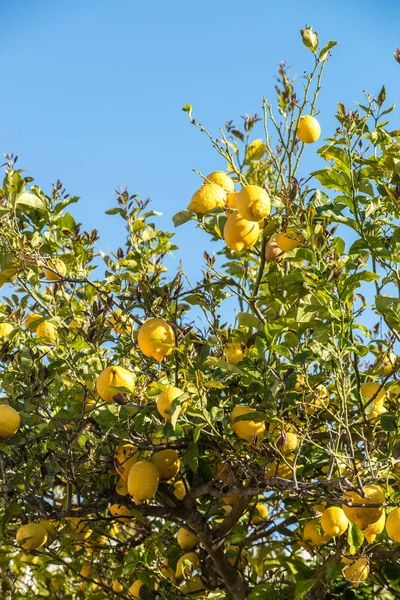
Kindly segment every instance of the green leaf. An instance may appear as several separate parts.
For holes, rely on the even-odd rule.
[[[312,27],[310,26],[300,31],[302,38],[303,44],[315,54],[318,47],[318,35],[317,33],[312,31]]]
[[[188,113],[188,116],[191,120],[192,116],[191,114],[192,112],[192,106],[191,104],[187,104],[183,106],[182,111]]]
[[[254,328],[261,330],[263,329],[263,325],[262,323],[257,317],[250,313],[243,312],[239,312],[237,316],[237,318],[239,325],[247,327]]]
[[[294,258],[304,260],[309,262],[313,264],[316,264],[317,262],[315,254],[311,249],[307,248],[297,248],[294,254]]]
[[[251,142],[247,148],[245,156],[245,164],[248,164],[254,161],[260,160],[263,156],[266,150],[266,146],[260,138]]]
[[[329,50],[337,45],[338,42],[334,41],[329,41],[324,48],[320,51],[319,56],[319,60],[321,61],[326,60],[329,54]]]
[[[69,213],[67,213],[61,217],[58,221],[58,224],[64,229],[74,229],[76,226],[76,222],[72,215]]]
[[[375,305],[376,311],[384,316],[389,326],[396,330],[400,330],[400,299],[395,298],[384,295],[375,295]]]
[[[349,522],[348,530],[347,535],[347,539],[350,549],[350,554],[354,554],[359,547],[363,544],[364,540],[364,536],[361,530],[353,523]]]
[[[198,444],[194,442],[190,443],[188,448],[182,457],[186,465],[188,465],[191,470],[196,474],[198,470],[198,461],[199,453]]]
[[[22,210],[27,209],[32,209],[42,211],[46,211],[46,206],[42,199],[30,192],[24,192],[19,196],[17,198],[16,203],[16,207]]]
[[[315,585],[316,581],[315,579],[307,579],[309,580],[300,581],[296,583],[295,592],[295,596],[294,596],[296,600],[299,599],[303,598],[312,588]]]
[[[263,583],[256,586],[247,598],[247,600],[277,600],[279,596],[277,591],[272,585],[267,583]]]
[[[393,432],[397,430],[397,419],[395,415],[389,414],[385,414],[380,416],[380,421],[382,429],[387,432]]]
[[[386,90],[384,85],[383,85],[378,96],[377,103],[380,107],[385,102],[386,96]]]
[[[177,227],[193,219],[193,215],[191,212],[183,210],[175,214],[172,218],[173,223],[175,227]]]

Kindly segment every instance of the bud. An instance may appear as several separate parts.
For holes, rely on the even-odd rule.
[[[396,51],[394,53],[394,57],[397,62],[400,63],[400,48],[396,48]]]
[[[315,54],[315,52],[318,47],[319,41],[317,32],[313,32],[311,26],[309,27],[304,28],[306,29],[300,31],[302,38],[303,44],[308,48]]]

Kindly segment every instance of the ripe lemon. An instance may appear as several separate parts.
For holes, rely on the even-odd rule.
[[[232,191],[234,192],[229,193],[226,200],[227,205],[231,208],[235,209],[236,207],[236,202],[237,196],[239,192]]]
[[[269,511],[267,505],[261,502],[258,502],[255,507],[255,511],[253,512],[252,521],[253,524],[259,524],[264,522],[268,517]]]
[[[181,586],[181,589],[183,593],[192,595],[197,592],[205,590],[205,585],[203,581],[200,576],[196,575],[191,578],[184,581]],[[204,596],[198,600],[205,600]]]
[[[382,515],[384,508],[382,507],[373,507],[369,508],[365,507],[353,507],[345,505],[341,505],[348,519],[354,523],[362,530],[366,529],[371,524],[376,522]],[[373,484],[364,486],[365,498],[353,491],[348,491],[343,496],[349,499],[354,503],[361,504],[377,504],[385,502],[385,496],[383,490],[378,485]]]
[[[45,527],[39,524],[35,523],[29,523],[21,526],[18,530],[16,536],[16,540],[20,546],[26,550],[31,550],[39,548],[43,546],[47,541],[48,537],[48,533]]]
[[[34,323],[42,318],[42,315],[34,313],[29,313],[25,318],[23,323],[26,328],[31,330],[35,329],[34,324],[33,326]]]
[[[236,207],[242,217],[248,221],[253,221],[258,222],[270,214],[271,204],[268,193],[261,187],[254,185],[249,185],[242,188],[238,193],[236,197]]]
[[[116,518],[119,522],[131,522],[134,517],[132,511],[128,508],[122,505],[118,504],[113,504],[108,509],[111,515]]]
[[[138,336],[138,344],[140,349],[146,357],[151,357],[160,362],[173,351],[172,347],[175,343],[175,335],[171,326],[164,320],[160,318],[147,320],[141,327]]]
[[[83,577],[89,578],[93,571],[93,566],[89,563],[84,563],[80,571],[80,575]],[[85,590],[88,582],[85,581],[81,581],[83,582],[79,584],[79,588],[82,592],[83,591]]]
[[[386,519],[385,511],[383,511],[381,517],[375,522],[370,525],[365,529],[363,531],[364,536],[368,543],[371,544],[373,543],[377,535],[379,535],[383,531],[385,527]],[[400,540],[400,535],[399,538]]]
[[[299,437],[294,426],[290,424],[286,424],[282,425],[274,423],[270,423],[269,430],[276,445],[282,454],[289,454],[295,450],[296,450],[300,442]]]
[[[239,252],[247,249],[253,246],[257,242],[260,232],[260,228],[258,222],[252,222],[245,219],[236,211],[233,213],[228,215],[224,228],[224,239],[228,247],[235,251]]]
[[[223,188],[228,193],[234,192],[234,183],[229,175],[222,171],[215,171],[207,176],[204,181],[203,185],[206,185],[212,183],[216,184]]]
[[[91,536],[93,532],[89,526],[89,521],[88,517],[80,516],[82,517],[65,517],[69,524],[70,529],[76,538],[83,541],[87,539]]]
[[[156,467],[159,473],[160,481],[167,481],[171,479],[176,476],[179,471],[180,467],[180,462],[179,455],[177,450],[170,449],[166,449],[157,452],[151,457],[151,461]]]
[[[48,534],[48,543],[51,543],[56,539],[57,535],[57,522],[49,520],[44,519],[40,519],[39,524],[43,526],[46,530]]]
[[[124,589],[122,585],[119,581],[118,579],[117,579],[113,581],[112,588],[114,592],[119,593],[124,591]]]
[[[58,334],[55,326],[51,323],[47,321],[44,321],[38,325],[36,329],[36,335],[38,338],[42,338],[42,343],[49,345],[55,345],[58,339]]]
[[[306,410],[307,410],[307,414],[312,415],[317,411],[327,407],[329,404],[330,399],[329,396],[329,392],[323,384],[318,384],[313,391],[311,400],[308,402]]]
[[[354,587],[358,587],[360,583],[366,580],[369,574],[370,570],[367,557],[361,557],[348,565],[347,567],[343,569],[343,574],[345,578],[349,581],[354,584]]]
[[[386,377],[392,374],[394,366],[396,362],[398,357],[395,353],[389,352],[391,353],[386,354],[381,357],[378,357],[374,365],[374,368],[379,371],[382,376]]]
[[[275,241],[268,243],[265,248],[265,256],[266,262],[281,262],[284,256],[283,252]]]
[[[192,550],[196,546],[197,542],[197,537],[186,529],[182,527],[178,531],[177,536],[177,540],[178,544],[182,550],[187,551]]]
[[[112,312],[114,313],[108,317],[107,321],[112,327],[115,332],[119,334],[127,333],[131,333],[132,329],[132,325],[130,321],[129,316],[123,313],[122,309],[118,309]]]
[[[248,406],[235,406],[230,415],[230,424],[232,429],[238,438],[243,439],[251,444],[256,436],[259,442],[265,436],[265,424],[263,421],[257,422],[250,420],[240,420],[235,422],[235,419],[240,416],[256,412],[254,409]]]
[[[319,138],[321,133],[321,128],[319,123],[315,117],[309,115],[305,115],[300,117],[296,134],[299,140],[304,143],[312,143],[316,142]]]
[[[223,207],[226,201],[227,193],[222,187],[214,183],[207,183],[209,184],[202,185],[200,189],[196,191],[192,197],[187,209],[192,212],[204,214],[218,207]]]
[[[304,242],[304,238],[302,234],[298,233],[294,227],[291,227],[287,229],[286,233],[280,232],[276,234],[276,243],[282,252],[287,252],[293,250],[299,246]]]
[[[347,530],[349,522],[342,508],[333,506],[324,510],[324,511],[321,517],[321,526],[324,532],[328,535],[334,537],[340,536]]]
[[[242,360],[243,360],[244,354],[241,343],[234,342],[226,344],[224,351],[225,356],[227,361],[231,364],[235,365]]]
[[[4,404],[0,406],[0,438],[8,438],[15,434],[18,430],[21,424],[20,414],[13,408],[8,405]]]
[[[164,578],[168,579],[174,586],[176,583],[175,573],[173,569],[169,566],[168,560],[164,560],[160,565],[160,571]]]
[[[331,536],[323,532],[319,534],[318,527],[320,523],[320,519],[311,519],[305,526],[303,532],[303,541],[313,546],[320,546],[330,542]]]
[[[11,323],[3,322],[1,323],[0,324],[0,337],[6,337],[10,334],[14,327],[13,326]]]
[[[187,492],[186,489],[185,485],[183,481],[178,481],[174,483],[174,494],[177,499],[181,500],[185,497]]]
[[[266,478],[276,477],[289,480],[293,479],[293,470],[290,465],[283,462],[277,463],[272,463],[265,473]]]
[[[373,399],[374,410],[373,410],[367,414],[367,417],[370,421],[376,418],[382,413],[386,411],[384,405],[386,397],[386,391],[384,387],[381,388],[380,384],[376,382],[367,382],[361,385],[361,392],[369,401],[375,396],[374,401]]]
[[[114,456],[114,466],[117,473],[121,476],[122,480],[126,482],[128,476],[129,470],[139,459],[139,452],[137,447],[131,444],[124,444],[118,448]]]
[[[180,557],[177,563],[175,575],[177,579],[190,575],[193,571],[197,569],[199,564],[199,558],[197,554],[193,552],[189,552]],[[187,560],[188,564],[184,564]]]
[[[126,388],[131,392],[133,392],[135,380],[134,375],[128,370],[119,366],[110,366],[105,369],[102,372],[99,376],[96,383],[96,389],[102,399],[109,403],[113,402],[114,398],[119,392],[118,388]]]
[[[389,538],[396,542],[400,543],[400,508],[396,508],[388,514],[386,521],[386,530]]]
[[[63,278],[66,274],[66,266],[64,262],[58,258],[47,261],[47,267],[44,267],[43,272],[45,277],[50,281],[58,281]]]
[[[166,419],[170,420],[172,416],[171,406],[174,400],[184,393],[182,390],[176,387],[172,386],[166,388],[163,392],[161,392],[157,399],[157,409],[160,415]],[[182,406],[182,413],[186,408],[186,401]]]
[[[136,504],[140,504],[144,500],[153,498],[157,491],[159,482],[159,473],[155,465],[149,461],[139,461],[134,464],[129,471],[127,483],[128,491]]]

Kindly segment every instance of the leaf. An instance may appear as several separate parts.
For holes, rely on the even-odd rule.
[[[192,110],[192,106],[191,104],[187,104],[183,106],[182,111],[188,113],[188,116],[191,120],[192,116],[191,114]]]
[[[298,258],[309,262],[313,264],[316,264],[317,262],[315,254],[311,249],[307,248],[297,248],[295,252],[294,256],[296,259]]]
[[[301,581],[297,583],[296,582],[295,592],[295,596],[294,596],[296,600],[304,597],[312,588],[315,585],[316,581],[315,579],[309,579],[307,580]]]
[[[263,583],[256,586],[247,598],[247,600],[277,600],[279,596],[277,591],[272,585],[267,583]]]
[[[42,211],[46,211],[46,206],[42,199],[30,192],[24,192],[19,196],[17,197],[16,204],[16,208],[20,208],[21,210],[26,209],[32,209]]]
[[[189,444],[188,448],[182,457],[186,465],[188,465],[191,470],[196,474],[198,470],[198,462],[199,452],[197,443],[193,442]]]
[[[262,323],[257,317],[250,313],[243,312],[239,312],[237,316],[237,318],[239,325],[247,327],[254,328],[261,330],[263,329],[263,325]]]
[[[58,224],[64,229],[75,229],[76,225],[76,221],[70,213],[67,213],[61,217],[58,221]]]
[[[386,96],[386,90],[384,85],[383,85],[378,96],[377,103],[380,107],[385,102]]]
[[[205,381],[204,385],[206,388],[217,389],[225,389],[227,386],[221,382],[219,381],[214,380],[210,380],[206,382]]]
[[[383,315],[386,319],[387,323],[396,330],[400,330],[400,299],[383,295],[375,295],[375,308],[378,313]]]
[[[393,432],[397,430],[397,420],[395,415],[390,414],[380,415],[380,420],[381,426],[383,430],[389,432]]]
[[[254,161],[260,160],[263,156],[266,150],[266,147],[260,138],[250,143],[246,150],[245,158],[244,163],[248,164]]]
[[[321,61],[326,60],[329,54],[329,50],[336,46],[339,43],[335,41],[329,41],[324,48],[320,51],[319,56],[319,60]]]
[[[20,267],[18,263],[14,260],[12,254],[5,252],[0,252],[0,287],[6,283],[12,281],[16,276]]]
[[[347,537],[347,540],[350,547],[350,554],[354,554],[359,547],[363,544],[364,540],[364,536],[361,530],[353,523],[349,522]]]
[[[177,227],[187,222],[188,221],[193,219],[193,215],[191,212],[187,211],[184,210],[177,213],[172,217],[172,220],[175,227]]]

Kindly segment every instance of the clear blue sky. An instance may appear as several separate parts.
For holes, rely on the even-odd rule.
[[[322,41],[339,40],[328,66],[320,102],[323,135],[329,136],[337,125],[333,117],[338,100],[350,106],[354,100],[363,101],[363,89],[377,94],[382,84],[386,83],[388,99],[397,101],[400,90],[400,67],[393,58],[393,52],[400,41],[398,0],[345,0],[329,3],[313,0],[288,0],[284,3],[255,0],[250,3],[234,0],[190,2],[180,0],[144,2],[129,0],[16,0],[0,4],[0,34],[1,82],[0,152],[17,153],[20,157],[19,166],[26,169],[48,193],[57,177],[62,180],[71,194],[83,196],[81,203],[72,207],[74,213],[88,230],[96,226],[102,237],[100,248],[117,248],[125,234],[122,223],[117,217],[106,217],[103,212],[113,204],[112,192],[119,183],[152,198],[154,208],[164,213],[161,223],[164,228],[172,229],[171,216],[185,207],[199,183],[193,167],[205,173],[225,166],[203,135],[190,125],[181,107],[188,102],[194,106],[194,116],[215,135],[228,118],[239,120],[240,115],[260,111],[263,96],[273,97],[274,74],[279,61],[286,60],[294,74],[300,75],[311,66],[312,56],[301,44],[299,31],[306,23],[317,29]],[[192,223],[177,229],[176,241],[181,248],[175,259],[183,258],[193,278],[198,274],[204,248],[210,249],[207,236],[195,230]],[[306,168],[315,168],[315,146],[306,149]],[[395,112],[393,127],[400,128],[399,117]]]

